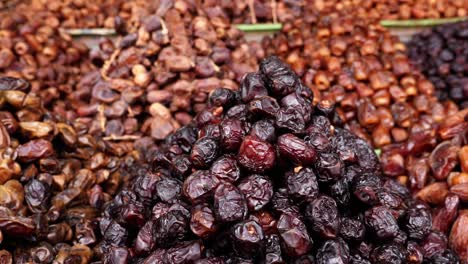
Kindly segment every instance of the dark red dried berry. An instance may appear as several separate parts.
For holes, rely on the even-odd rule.
[[[397,222],[391,211],[387,208],[382,206],[376,206],[365,212],[365,222],[366,226],[372,233],[376,238],[381,239],[388,239],[395,238],[400,230]]]
[[[244,129],[241,121],[234,119],[225,119],[219,124],[220,130],[220,143],[222,148],[227,151],[237,151],[241,145],[244,134]]]
[[[414,239],[421,240],[431,231],[432,227],[432,221],[431,214],[429,209],[423,208],[410,208],[407,212],[405,216],[405,227],[408,233],[409,237]]]
[[[260,210],[266,206],[270,201],[272,197],[273,193],[273,186],[271,182],[267,177],[259,175],[250,175],[249,177],[245,178],[239,183],[238,187],[240,191],[244,196],[246,200],[248,207],[250,211],[256,211]]]
[[[210,137],[204,137],[195,142],[191,151],[190,157],[193,165],[199,168],[206,168],[211,165],[212,162],[218,157],[219,153],[219,143],[214,139]]]
[[[212,176],[216,177],[218,180],[233,183],[237,181],[240,177],[241,173],[240,169],[237,163],[237,161],[235,157],[230,155],[226,155],[221,157],[212,164],[210,171]]]
[[[265,119],[267,120],[260,120],[254,123],[251,130],[250,135],[255,136],[263,140],[271,143],[275,141],[276,139],[276,133],[274,125],[274,121],[270,119]]]
[[[235,252],[239,255],[245,257],[253,257],[262,253],[264,249],[264,233],[260,225],[255,221],[251,220],[247,220],[237,224],[233,226],[232,231],[233,244]]]
[[[274,56],[264,60],[260,63],[260,70],[264,76],[266,82],[272,93],[279,96],[284,96],[295,91],[300,84],[299,80],[292,70],[278,58]]]
[[[195,206],[192,210],[191,214],[190,227],[192,232],[199,237],[206,238],[213,234],[217,231],[218,226],[217,226],[214,214],[211,208],[206,204],[200,204]]]
[[[274,118],[276,114],[279,110],[280,108],[278,102],[273,98],[268,96],[264,96],[253,100],[249,102],[248,107],[248,111],[253,115],[257,117],[263,117],[261,118],[269,117]]]
[[[288,159],[292,161],[296,164],[306,166],[311,165],[315,162],[316,158],[316,152],[313,147],[309,145],[303,140],[297,137],[292,134],[284,134],[278,137],[278,150],[281,156]]]
[[[289,196],[294,199],[299,203],[308,201],[312,201],[317,195],[318,197],[319,189],[317,181],[316,176],[312,169],[307,167],[301,169],[297,172],[291,173],[293,172],[287,174],[287,188]]]
[[[192,203],[194,203],[208,199],[210,195],[212,195],[215,189],[219,185],[219,180],[211,175],[209,171],[200,170],[193,173],[184,181],[182,189],[184,196],[188,198]]]
[[[318,197],[314,200],[307,204],[304,214],[313,231],[321,237],[326,239],[335,238],[338,234],[340,226],[340,219],[337,206],[335,201],[330,197],[323,195]]]
[[[252,136],[245,136],[239,150],[238,160],[239,164],[251,172],[262,173],[270,169],[274,166],[276,157],[275,150],[271,144],[256,137]]]
[[[229,183],[221,183],[217,188],[214,195],[214,209],[217,219],[222,222],[230,222],[242,220],[246,218],[247,212],[247,205],[245,200],[238,188],[233,185]]]
[[[338,238],[339,239],[329,240],[325,241],[320,248],[318,248],[316,255],[316,263],[319,264],[346,263],[348,263],[350,258],[349,254],[349,250],[348,246],[342,239]]]
[[[244,103],[247,103],[252,100],[258,98],[265,96],[269,95],[268,94],[267,90],[263,82],[262,76],[260,74],[256,73],[249,73],[244,76],[240,88],[241,98]]]
[[[278,232],[282,240],[282,243],[286,252],[290,256],[300,256],[305,254],[312,248],[313,244],[312,238],[308,235],[307,229],[305,225],[297,216],[292,213],[285,213],[280,216],[277,225]]]
[[[405,263],[405,256],[403,252],[402,248],[396,245],[381,245],[383,246],[376,247],[373,251],[371,255],[371,260],[373,263],[392,264],[401,264]]]

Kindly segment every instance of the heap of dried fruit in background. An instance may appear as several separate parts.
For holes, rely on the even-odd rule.
[[[439,103],[434,95],[434,86],[422,74],[411,67],[404,45],[380,26],[344,13],[334,12],[305,21],[300,19],[286,24],[282,32],[271,39],[266,38],[263,42],[267,54],[280,54],[302,78],[305,84],[324,100],[336,103],[338,113],[351,131],[382,150],[381,161],[385,175],[397,178],[416,193],[435,181],[447,191],[441,193],[442,198],[431,204],[443,206],[443,202],[449,192],[446,182],[451,171],[462,179],[466,179],[466,174],[462,173],[458,157],[460,148],[467,145],[468,123],[466,119],[466,111],[459,111],[456,104],[450,101]],[[454,217],[466,201],[466,192],[459,191],[464,185],[453,187],[460,201],[453,207]],[[451,219],[444,231],[449,232]]]
[[[430,0],[342,0],[335,1],[329,0],[316,0],[312,1],[298,0],[290,0],[286,1],[276,0],[252,0],[230,1],[216,1],[212,0],[203,2],[203,7],[207,8],[207,12],[211,14],[221,15],[226,18],[230,19],[231,23],[260,23],[287,22],[297,18],[305,17],[304,10],[313,10],[320,13],[328,12],[335,9],[342,10],[352,10],[357,17],[363,17],[377,21],[383,19],[390,19],[394,20],[403,19],[451,18],[454,17],[464,17],[468,15],[468,7],[464,0],[440,0],[436,1]]]
[[[53,103],[62,99],[68,94],[72,92],[83,74],[90,71],[94,68],[88,58],[88,48],[84,45],[78,42],[73,41],[70,36],[59,33],[59,22],[55,19],[50,20],[39,15],[31,18],[29,13],[15,12],[7,16],[3,15],[0,19],[0,76],[6,76],[22,78],[30,82],[32,90],[43,100],[44,104],[50,108],[56,107],[60,108],[64,103],[58,102],[59,106]]]
[[[456,102],[462,108],[468,108],[468,21],[439,26],[416,35],[412,39],[408,44],[408,54],[413,64],[424,73],[429,80],[433,83],[436,89],[435,93],[439,100],[443,101],[448,99]]]
[[[465,0],[384,0],[316,0],[307,5],[306,9],[322,12],[327,12],[331,10],[348,10],[348,12],[352,9],[356,17],[371,19],[377,21],[384,19],[398,20],[413,19],[443,18],[462,17],[468,16],[468,7]]]
[[[33,0],[31,1],[19,1],[14,5],[10,5],[10,8],[2,12],[3,15],[10,15],[7,13],[12,12],[23,14],[32,19],[44,20],[46,24],[58,24],[62,28],[114,28],[114,17],[119,16],[124,17],[129,20],[133,20],[138,16],[143,14],[147,15],[148,11],[152,10],[149,1],[139,0],[124,1],[122,0],[72,0],[68,1],[56,0]]]
[[[50,263],[53,259],[61,263],[87,263],[93,256],[91,248],[99,241],[99,234],[95,233],[97,226],[96,218],[100,213],[103,205],[110,200],[112,195],[119,190],[121,182],[130,180],[130,171],[140,158],[139,153],[149,153],[152,147],[148,142],[139,144],[127,143],[117,143],[97,138],[87,133],[86,126],[78,120],[67,120],[45,109],[41,98],[36,95],[26,81],[3,76],[0,80],[0,241],[2,248],[10,251],[0,251],[1,260],[11,264],[12,253],[14,257],[13,263]],[[79,258],[82,262],[72,262]]]
[[[251,0],[229,1],[220,1],[213,0],[209,1],[204,1],[201,6],[206,10],[207,14],[218,16],[228,19],[232,24],[253,23],[263,23],[284,22],[301,16],[303,8],[307,1],[302,0],[290,0],[286,1],[270,0]]]
[[[376,154],[371,147],[348,131],[342,128],[332,105],[323,102],[314,107],[312,93],[289,68],[276,57],[271,57],[261,62],[260,71],[246,75],[238,92],[223,88],[216,89],[208,98],[208,107],[197,115],[193,121],[166,138],[163,150],[155,156],[154,170],[139,175],[128,188],[124,188],[107,207],[99,224],[103,240],[99,247],[106,264],[118,259],[122,263],[295,263],[331,263],[399,263],[442,263],[458,263],[458,257],[448,248],[445,235],[432,230],[431,211],[427,204],[412,199],[407,189],[392,179],[383,179]]]
[[[215,88],[222,87],[238,89],[237,81],[247,72],[255,70],[257,66],[257,56],[262,57],[262,53],[256,54],[254,47],[248,45],[243,39],[240,31],[232,27],[221,18],[207,16],[196,6],[184,1],[174,1],[172,6],[160,6],[154,15],[141,18],[141,24],[132,31],[132,27],[122,21],[117,27],[120,32],[128,32],[114,44],[109,40],[102,40],[99,50],[91,52],[91,59],[100,69],[90,73],[83,77],[75,90],[67,96],[70,108],[77,112],[78,116],[91,119],[90,133],[109,137],[130,139],[144,135],[149,135],[157,140],[161,140],[191,119],[193,114],[204,109],[207,96]]]

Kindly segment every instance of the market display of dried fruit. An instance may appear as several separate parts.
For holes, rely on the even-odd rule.
[[[205,108],[205,101],[209,93],[217,87],[238,88],[237,82],[246,72],[254,70],[257,66],[257,56],[262,57],[261,53],[255,55],[253,47],[248,45],[242,37],[242,33],[216,17],[209,17],[191,3],[179,0],[174,2],[173,9],[162,5],[154,15],[142,18],[141,24],[133,31],[122,36],[115,46],[108,38],[101,41],[99,50],[92,51],[90,55],[92,62],[100,68],[82,77],[75,90],[66,96],[70,107],[81,117],[92,118],[91,134],[116,138],[129,138],[148,135],[157,140],[162,140],[182,125],[187,124],[194,114]],[[120,26],[127,31],[126,23]],[[102,125],[102,118],[107,121]]]
[[[418,19],[441,18],[464,17],[468,15],[468,7],[465,0],[439,0],[435,1],[431,0],[373,0],[369,1],[363,0],[365,1],[358,1],[357,6],[367,10],[367,16],[379,19],[393,19],[397,20],[404,19]]]
[[[440,0],[436,1],[432,0],[316,0],[312,1],[298,0],[290,0],[284,1],[270,0],[212,1],[203,2],[203,7],[208,7],[209,11],[227,18],[233,23],[240,24],[245,23],[249,24],[262,23],[268,23],[287,22],[304,16],[304,10],[311,9],[320,13],[325,13],[331,10],[347,10],[352,12],[358,17],[365,17],[366,19],[379,20],[383,19],[394,20],[421,19],[453,18],[468,16],[468,6],[465,0]]]
[[[147,15],[152,11],[156,1],[152,1],[134,0],[130,1],[114,0],[96,0],[92,1],[84,0],[71,0],[67,1],[57,0],[43,0],[21,1],[21,0],[14,4],[14,12],[25,15],[30,18],[34,18],[39,20],[44,19],[46,24],[56,24],[63,28],[113,28],[115,17],[118,16],[123,17],[129,21],[135,20],[138,16]],[[3,14],[6,15],[10,12],[13,5],[10,5],[10,8],[3,11]]]
[[[407,47],[378,24],[380,19],[465,17],[467,8],[462,0],[444,1],[415,0],[411,1],[329,1],[273,0],[215,1],[160,0],[156,1],[85,0],[17,1],[0,12],[0,77],[0,95],[0,263],[106,264],[125,263],[463,263],[468,262],[468,117],[466,81],[466,22],[442,26],[416,36]],[[283,22],[283,31],[258,43],[248,41],[231,23]],[[119,34],[116,40],[101,38],[97,50],[73,39],[61,29],[113,27]],[[274,56],[258,62],[268,55],[279,55],[291,68]]]
[[[443,101],[449,99],[454,101],[462,108],[468,108],[468,21],[443,25],[413,36],[412,40],[408,44],[408,54],[412,63],[416,65],[428,78],[434,85],[436,89],[435,93],[439,100]]]
[[[431,0],[343,0],[316,0],[305,5],[306,9],[312,10],[323,13],[329,12],[332,10],[343,10],[349,13],[353,13],[357,17],[365,18],[371,20],[378,21],[383,19],[392,20],[425,19],[431,19],[465,17],[468,15],[468,7],[465,0],[439,0],[435,1]]]
[[[92,246],[99,241],[96,221],[100,211],[118,190],[122,181],[129,181],[133,174],[132,169],[140,158],[140,153],[148,152],[152,145],[146,143],[138,148],[138,143],[115,143],[97,138],[88,133],[83,123],[67,120],[43,108],[43,101],[32,91],[29,83],[23,80],[10,77],[1,77],[0,82],[0,214],[1,247],[14,253],[14,263],[50,263],[54,259],[60,263],[74,263],[73,259],[81,259],[82,263],[87,263],[92,257]],[[10,264],[12,255],[2,252],[2,262],[10,257]]]
[[[343,128],[336,112],[331,104],[312,105],[313,95],[288,66],[275,57],[269,57],[261,62],[259,71],[245,75],[239,92],[219,87],[209,96],[207,108],[198,114],[191,123],[167,137],[161,151],[155,157],[153,170],[140,173],[130,186],[121,190],[107,206],[100,223],[100,229],[103,239],[99,247],[105,263],[146,263],[332,263],[394,263],[421,262],[436,263],[443,258],[450,263],[458,263],[458,256],[448,248],[447,238],[443,233],[432,230],[431,208],[423,202],[413,199],[407,189],[395,180],[382,177],[378,159],[373,150],[367,143]]]
[[[290,0],[286,1],[268,0],[252,0],[230,1],[222,1],[224,2],[210,0],[212,1],[204,1],[202,5],[208,14],[212,14],[216,16],[220,16],[227,19],[234,24],[240,24],[271,23],[284,22],[301,16],[304,4],[311,4],[303,0]]]

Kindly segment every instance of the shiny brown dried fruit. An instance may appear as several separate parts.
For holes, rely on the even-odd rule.
[[[459,216],[453,225],[452,229],[450,233],[449,242],[450,246],[460,257],[462,261],[468,261],[468,212],[461,212]]]
[[[457,165],[458,161],[457,153],[461,147],[455,145],[450,141],[445,141],[441,143],[434,149],[429,158],[429,164],[433,173],[434,177],[439,180],[445,180],[448,176],[449,172]]]
[[[49,141],[42,139],[35,139],[37,140],[32,140],[18,147],[17,150],[18,159],[23,162],[30,162],[41,158],[45,158],[53,155],[54,153],[53,147],[51,143]]]
[[[460,150],[458,156],[459,154],[459,158],[461,166],[463,172],[468,173],[468,145],[464,145]]]
[[[468,183],[461,183],[456,185],[455,185],[450,188],[450,192],[454,193],[455,194],[460,197],[461,201],[466,202],[468,202]]]
[[[418,192],[417,191],[416,197],[424,201],[429,203],[438,205],[443,203],[445,198],[448,193],[448,187],[447,183],[443,182],[436,182],[431,184],[430,184],[425,187]]]

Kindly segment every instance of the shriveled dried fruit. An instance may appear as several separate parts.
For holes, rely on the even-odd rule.
[[[338,238],[339,239],[325,241],[322,246],[318,250],[316,256],[316,262],[322,264],[330,263],[335,260],[337,263],[348,263],[350,258],[349,254],[349,250],[348,246],[342,239]]]
[[[450,233],[449,242],[450,246],[459,256],[462,261],[468,261],[468,223],[467,225],[468,219],[468,214],[465,212],[461,212],[457,219],[454,223]]]
[[[365,220],[366,226],[372,233],[376,238],[383,239],[389,239],[393,238],[397,236],[399,231],[399,227],[396,220],[391,211],[387,208],[379,206],[366,211],[365,216]]]
[[[428,185],[422,189],[417,193],[417,197],[426,202],[436,204],[442,204],[445,198],[448,193],[448,187],[446,183],[442,182],[436,182],[429,185]]]
[[[256,221],[248,220],[247,221],[241,222],[233,226],[232,233],[234,248],[238,255],[246,257],[252,257],[260,254],[264,249],[264,233],[260,225]]]
[[[457,165],[458,161],[457,154],[460,148],[449,141],[445,141],[438,145],[431,154],[429,159],[429,163],[431,167],[433,174],[436,179],[443,180],[447,178],[450,171]]]
[[[245,198],[247,203],[248,208],[252,211],[256,211],[260,210],[266,206],[270,201],[273,194],[273,186],[271,182],[267,177],[259,175],[252,175],[242,180],[239,184],[238,188]]]
[[[253,136],[246,136],[243,141],[240,147],[239,151],[238,160],[239,164],[248,170],[252,172],[261,173],[273,168],[275,161],[275,157],[276,157],[274,149],[271,144]]]
[[[309,203],[306,208],[304,213],[306,218],[309,222],[311,226],[313,231],[317,233],[320,237],[327,238],[334,238],[338,235],[340,224],[340,218],[337,206],[335,201],[330,197],[323,195],[318,197],[314,200]]]
[[[230,222],[237,221],[241,220],[245,218],[247,214],[247,204],[245,199],[240,190],[233,185],[229,183],[223,183],[217,187],[214,196],[214,208],[217,219],[222,222]]]
[[[455,194],[459,197],[461,201],[466,202],[468,201],[468,183],[461,183],[456,185],[455,185],[450,188],[450,192],[454,193]]]
[[[306,226],[297,216],[292,213],[285,213],[280,216],[277,224],[277,228],[286,252],[290,256],[298,256],[303,255],[309,251],[313,245],[313,241],[309,234],[308,234]]]

